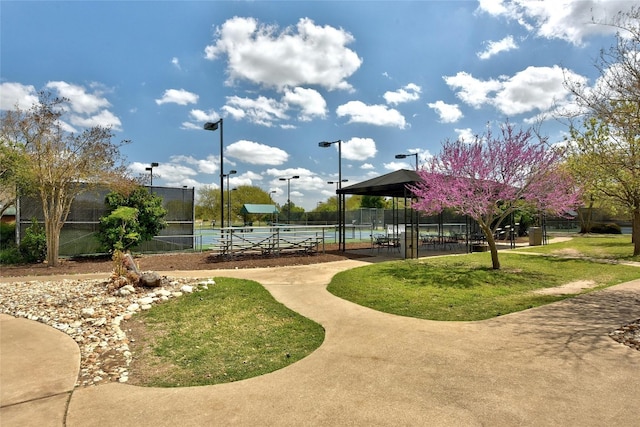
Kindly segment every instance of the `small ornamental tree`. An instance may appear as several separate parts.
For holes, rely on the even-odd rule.
[[[119,248],[115,247],[120,240],[120,229],[123,225],[126,229],[126,235],[135,235],[138,242],[132,242],[122,249],[127,249],[136,245],[132,243],[141,243],[150,240],[166,227],[165,218],[168,212],[162,205],[162,198],[149,192],[145,187],[140,186],[127,193],[117,192],[111,192],[105,198],[108,214],[100,219],[101,223],[97,235],[103,249],[109,252]],[[122,207],[135,208],[136,213],[133,219],[121,215],[127,211],[121,211],[116,217],[110,214]]]
[[[125,251],[139,243],[141,237],[138,231],[139,226],[138,221],[138,209],[132,207],[120,206],[114,210],[108,215],[100,218],[100,225],[103,230],[101,235],[103,244],[111,251]]]
[[[508,122],[503,125],[499,136],[495,137],[490,130],[475,143],[467,143],[459,140],[445,142],[440,154],[436,156],[419,171],[420,181],[410,189],[418,199],[412,206],[431,215],[448,208],[475,219],[485,235],[491,254],[493,269],[500,269],[500,264],[494,234],[508,216],[516,210],[528,207],[555,215],[563,215],[578,205],[581,195],[570,176],[561,165],[563,154],[561,150],[547,147],[546,140],[533,143],[531,130],[517,130]]]

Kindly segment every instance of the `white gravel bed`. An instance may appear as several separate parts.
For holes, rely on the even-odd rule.
[[[128,378],[128,368],[132,357],[127,336],[120,328],[120,322],[129,318],[138,311],[149,309],[153,305],[206,287],[214,281],[195,281],[191,279],[171,279],[166,277],[162,279],[163,286],[154,288],[139,288],[128,285],[114,292],[109,292],[108,287],[109,282],[105,280],[80,280],[38,281],[0,283],[0,312],[16,317],[25,318],[46,324],[67,334],[78,344],[81,354],[80,371],[76,385],[85,386],[113,381],[126,382]]]

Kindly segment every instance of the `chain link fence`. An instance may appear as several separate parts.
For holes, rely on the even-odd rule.
[[[194,188],[155,187],[146,187],[163,200],[163,206],[167,211],[166,221],[168,226],[163,229],[159,235],[133,249],[135,252],[146,253],[181,251],[198,249],[198,240],[194,235]],[[74,256],[100,253],[100,246],[96,236],[99,225],[99,219],[107,213],[104,201],[110,190],[106,189],[98,189],[85,192],[76,197],[71,205],[71,209],[60,233],[60,245],[59,250],[60,256]],[[21,196],[18,201],[16,214],[17,230],[17,243],[27,228],[31,225],[32,221],[36,221],[44,226],[44,217],[40,200],[36,197]]]

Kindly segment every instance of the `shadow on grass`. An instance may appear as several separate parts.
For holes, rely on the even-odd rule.
[[[381,270],[382,273],[408,284],[409,283],[416,287],[436,286],[440,288],[471,289],[478,287],[489,285],[510,287],[516,285],[523,285],[528,283],[549,281],[553,279],[553,275],[540,271],[534,271],[530,269],[521,269],[508,266],[498,270],[485,266],[471,266],[467,263],[463,263],[435,266],[429,263],[407,261],[389,264]],[[548,260],[554,264],[558,264],[569,261],[559,258]]]

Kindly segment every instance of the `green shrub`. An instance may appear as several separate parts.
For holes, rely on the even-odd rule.
[[[34,219],[29,227],[25,230],[24,237],[20,240],[19,250],[22,257],[22,261],[26,263],[41,262],[46,258],[46,236],[44,228]]]
[[[0,249],[7,249],[15,246],[15,237],[16,223],[0,223]]]
[[[621,234],[621,228],[618,224],[612,223],[596,223],[592,225],[590,232],[600,234]]]
[[[16,246],[5,248],[0,250],[0,264],[4,265],[15,264],[20,264],[22,261],[22,256],[19,250]]]

